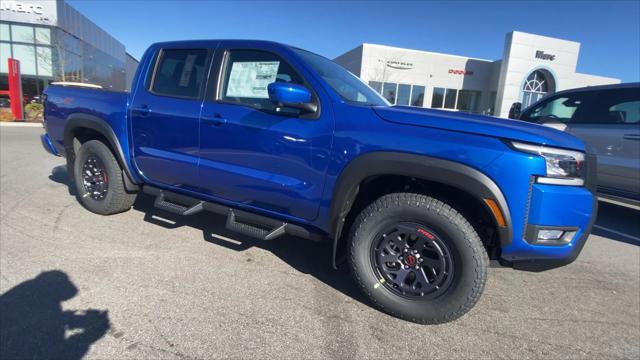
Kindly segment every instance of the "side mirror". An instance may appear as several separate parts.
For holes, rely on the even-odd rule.
[[[519,119],[521,116],[522,105],[520,102],[516,102],[514,103],[513,103],[509,111],[508,117],[511,119]]]
[[[271,101],[276,105],[280,107],[284,107],[298,109],[305,113],[312,113],[317,111],[317,105],[311,102],[312,96],[311,92],[305,87],[297,84],[279,82],[275,82],[267,85],[268,94]]]

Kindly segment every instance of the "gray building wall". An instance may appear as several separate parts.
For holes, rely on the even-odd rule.
[[[139,61],[134,58],[134,57],[127,53],[126,56],[126,91],[130,91],[132,87],[133,78],[134,78],[139,62]]]
[[[361,77],[361,68],[362,64],[363,52],[364,45],[361,45],[351,50],[346,53],[339,56],[333,61],[335,61],[340,64],[352,73],[357,76]]]

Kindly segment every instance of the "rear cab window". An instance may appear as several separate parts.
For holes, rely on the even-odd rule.
[[[191,99],[198,99],[201,95],[206,78],[206,69],[207,59],[209,51],[206,49],[162,49],[157,57],[157,59],[151,82],[148,90],[155,95]]]

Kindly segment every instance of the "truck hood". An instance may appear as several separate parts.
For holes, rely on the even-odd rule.
[[[469,133],[551,146],[585,151],[585,147],[582,141],[570,134],[547,127],[518,120],[504,119],[489,116],[477,115],[440,110],[399,106],[373,108],[377,115],[384,120],[398,124],[436,128],[446,130]]]

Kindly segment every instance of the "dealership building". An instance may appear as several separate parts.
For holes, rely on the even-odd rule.
[[[519,101],[526,107],[547,94],[566,89],[588,86],[620,83],[619,79],[575,72],[581,43],[514,31],[506,35],[503,56],[501,60],[490,60],[371,44],[363,44],[336,58],[337,62],[362,79],[379,92],[393,104],[426,107],[487,114],[506,117],[512,104]]]
[[[126,52],[124,45],[62,0],[43,0],[12,1],[0,0],[0,90],[8,90],[8,58],[14,58],[20,61],[20,70],[22,78],[22,89],[26,102],[36,100],[46,86],[53,81],[66,81],[96,84],[108,89],[124,91],[128,90],[131,78],[137,67],[138,62]]]

